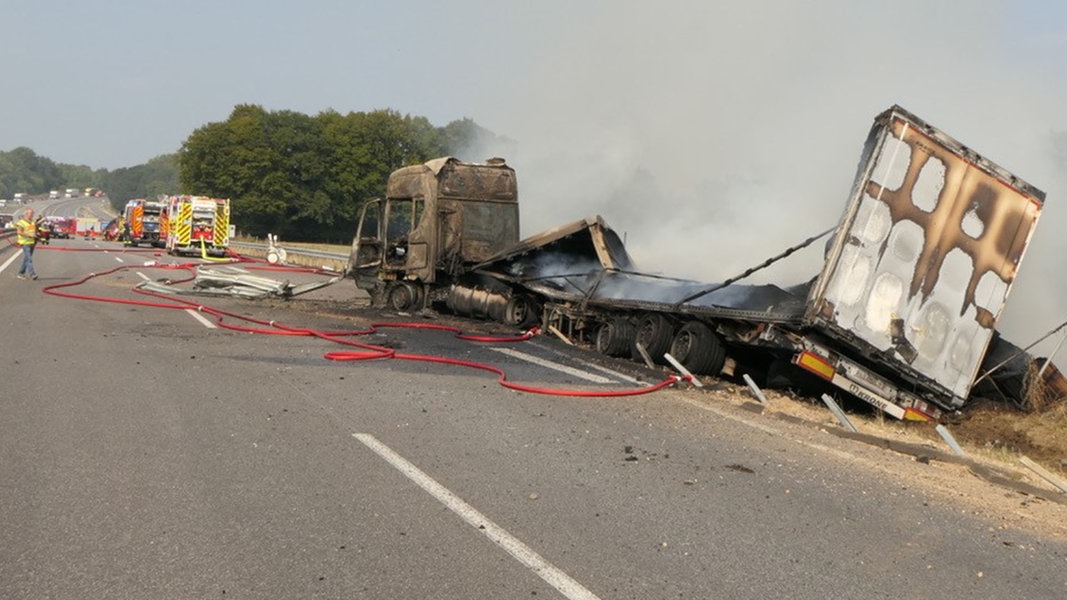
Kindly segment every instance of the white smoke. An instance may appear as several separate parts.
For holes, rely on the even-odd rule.
[[[24,1],[3,14],[8,31],[47,32],[50,40],[77,40],[77,53],[65,43],[5,44],[5,94],[0,95],[0,125],[9,146],[26,145],[55,160],[115,167],[174,150],[195,127],[224,119],[239,102],[312,114],[331,108],[343,113],[388,108],[443,124],[464,117],[517,142],[517,151],[487,149],[480,157],[504,155],[519,173],[524,235],[599,212],[619,231],[642,269],[708,281],[722,281],[838,221],[871,118],[897,103],[1049,193],[1047,207],[1001,325],[1014,342],[1026,344],[1067,316],[1063,279],[1067,254],[1058,231],[1067,225],[1063,153],[1054,153],[1053,135],[1067,131],[1066,4],[1026,0],[856,2],[848,0],[710,2],[706,0],[543,0],[527,3],[343,3],[258,3],[254,15],[235,2],[154,2],[152,10],[132,11],[121,3],[103,3],[79,10],[56,0]],[[802,281],[818,268],[821,253],[815,248],[756,278],[785,284]],[[185,39],[192,30],[203,44],[160,44],[159,39]]]
[[[1063,279],[1065,244],[1057,233],[1067,222],[1060,199],[1067,186],[1051,142],[1054,132],[1067,130],[1065,74],[1049,72],[1051,62],[1034,57],[1067,50],[1063,39],[1038,39],[1010,29],[1017,6],[998,2],[975,2],[962,6],[909,0],[893,3],[816,2],[812,3],[601,2],[567,14],[566,22],[538,37],[538,59],[511,79],[520,82],[485,95],[486,104],[474,116],[480,124],[518,140],[518,152],[507,157],[519,176],[524,236],[597,212],[624,237],[640,269],[712,282],[731,277],[837,222],[844,207],[872,117],[897,103],[1048,193],[1048,205],[999,328],[1014,342],[1025,345],[1067,317]],[[822,242],[752,279],[790,285],[816,275],[822,258]]]

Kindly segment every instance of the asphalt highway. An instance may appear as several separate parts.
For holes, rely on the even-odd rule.
[[[847,450],[832,449],[728,409],[704,409],[691,391],[664,391],[632,397],[571,397],[516,392],[499,386],[493,374],[436,363],[390,360],[340,362],[324,359],[325,352],[346,349],[316,337],[228,331],[198,311],[55,297],[42,289],[123,267],[63,291],[96,297],[160,302],[131,291],[140,281],[172,278],[178,272],[144,264],[177,261],[155,251],[124,251],[119,243],[57,240],[36,252],[38,281],[16,280],[16,250],[0,239],[0,333],[7,349],[0,370],[0,597],[7,599],[282,598],[627,598],[1062,598],[1067,596],[1067,541],[1013,530],[867,468]],[[491,363],[507,370],[510,379],[548,388],[624,390],[656,380],[656,375],[605,365],[548,337],[508,344],[469,343],[444,332],[383,329],[359,339],[402,351]],[[288,301],[191,297],[237,314],[319,331],[358,330],[381,316],[326,308],[356,296],[350,281]],[[900,470],[924,467],[901,457]]]

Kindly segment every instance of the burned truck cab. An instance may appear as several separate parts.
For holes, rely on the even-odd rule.
[[[375,304],[401,310],[421,307],[435,300],[432,296],[435,290],[447,289],[448,283],[471,267],[512,246],[519,240],[518,192],[514,170],[502,159],[494,158],[482,163],[463,162],[453,157],[443,157],[421,164],[401,168],[390,175],[384,199],[371,200],[364,205],[349,260],[348,273],[360,288],[369,291]]]

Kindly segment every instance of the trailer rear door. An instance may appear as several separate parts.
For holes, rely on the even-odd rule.
[[[845,214],[829,249],[826,264],[810,294],[805,320],[837,342],[902,375],[952,406],[961,405],[968,394],[1038,219],[1045,194],[901,108],[896,106],[878,116],[869,136]]]

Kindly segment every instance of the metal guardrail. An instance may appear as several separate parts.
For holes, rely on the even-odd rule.
[[[296,247],[278,246],[284,249],[290,262],[303,263],[307,266],[324,266],[321,264],[324,260],[328,266],[337,270],[342,270],[347,264],[348,254]],[[269,248],[267,244],[252,242],[231,242],[229,246],[249,250],[254,253],[265,256]],[[0,239],[5,239],[16,234],[14,229],[0,229]]]
[[[349,258],[348,254],[296,247],[291,247],[281,244],[276,247],[285,250],[287,262],[297,264],[302,264],[306,266],[325,266],[323,265],[342,271],[347,264]],[[239,241],[231,241],[230,246],[239,251],[245,253],[266,256],[270,246],[264,243]]]

